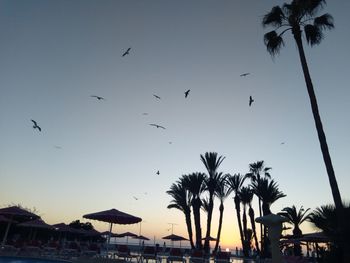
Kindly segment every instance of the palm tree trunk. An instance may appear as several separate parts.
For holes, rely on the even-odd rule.
[[[242,218],[243,226],[244,240],[243,245],[244,243],[243,249],[243,253],[245,257],[248,257],[249,255],[249,250],[248,252],[249,248],[247,246],[248,237],[247,230],[247,223],[246,208],[244,204],[243,213],[243,220]]]
[[[206,237],[204,245],[204,249],[208,254],[209,250],[209,244],[210,240],[209,240],[211,229],[212,214],[214,205],[213,196],[213,194],[210,194],[209,199],[209,206],[207,218],[207,226]]]
[[[331,189],[333,198],[335,204],[337,217],[340,230],[344,228],[345,224],[344,219],[344,210],[342,201],[336,178],[331,159],[326,138],[323,128],[321,118],[319,113],[317,101],[312,82],[307,63],[302,41],[301,35],[301,31],[299,27],[295,27],[292,31],[295,40],[298,48],[299,55],[306,84],[311,106],[319,141],[323,158],[326,168]],[[343,262],[350,262],[350,253],[349,248],[345,247],[346,240],[342,239],[340,245],[344,254]]]
[[[244,239],[243,235],[242,224],[240,214],[240,202],[239,198],[236,193],[234,198],[235,206],[236,210],[237,218],[239,229],[241,241],[242,246],[242,250],[244,247]]]
[[[263,233],[265,232],[263,228],[263,224],[260,224],[260,235],[261,249],[263,253],[264,247],[263,243],[264,241],[264,237]],[[258,197],[259,214],[260,218],[262,215],[262,208],[261,199],[262,198]]]
[[[214,252],[215,254],[218,250],[219,245],[220,241],[221,233],[223,218],[224,207],[223,202],[221,202],[219,210],[220,210],[219,221],[218,230],[217,234],[215,248],[214,247]]]
[[[200,213],[200,201],[201,200],[197,199],[195,201],[194,199],[193,210],[194,220],[196,232],[196,248],[198,249],[202,249],[202,237],[201,230]]]
[[[249,215],[251,223],[251,226],[253,231],[255,243],[255,245],[258,255],[260,255],[260,252],[259,245],[256,233],[256,228],[254,219],[255,219],[254,211],[252,207],[250,205],[249,210]]]
[[[334,201],[337,211],[340,211],[343,207],[341,197],[332,163],[327,144],[326,138],[320,116],[318,108],[317,101],[314,90],[308,67],[302,43],[300,27],[293,30],[293,34],[298,48],[299,54],[300,59],[303,71],[308,93],[311,105],[313,115],[317,132],[322,153],[324,161],[327,171],[330,185]]]
[[[189,238],[190,244],[192,249],[194,249],[195,248],[193,240],[193,235],[191,219],[191,214],[190,212],[186,212],[185,215],[186,222]]]

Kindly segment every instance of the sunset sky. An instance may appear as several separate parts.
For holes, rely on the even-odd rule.
[[[261,27],[262,17],[276,5],[282,5],[285,1],[269,0],[175,0],[73,0],[0,0],[0,208],[14,203],[37,209],[44,220],[50,224],[79,220],[85,214],[114,208],[143,218],[142,234],[158,241],[163,236],[170,234],[172,222],[175,234],[186,235],[184,216],[180,211],[166,209],[171,199],[165,192],[183,174],[206,171],[199,155],[212,150],[226,157],[219,170],[225,173],[247,173],[249,163],[262,160],[272,168],[271,174],[287,197],[278,200],[270,209],[277,214],[283,207],[294,205],[312,209],[324,204],[332,203],[332,197],[323,161],[295,43],[291,35],[286,34],[285,45],[279,56],[272,59],[263,43],[263,34],[273,29]],[[350,1],[331,0],[320,14],[327,12],[334,16],[335,29],[327,32],[320,46],[305,48],[332,159],[341,194],[345,201],[350,201],[350,183],[349,170],[350,92],[349,83]],[[233,199],[229,197],[226,201],[222,239],[222,247],[233,247],[240,244]],[[127,226],[114,226],[114,232],[139,231],[140,224]],[[216,202],[211,234],[215,237],[218,222],[218,200]],[[105,223],[92,222],[98,230],[105,231],[109,226]],[[31,119],[36,120],[43,131],[33,130]],[[302,228],[307,233],[315,230],[306,223]],[[165,130],[152,127],[151,122],[165,126]],[[247,106],[250,94],[255,100],[252,106]],[[102,96],[107,99],[99,101],[90,95]],[[131,46],[130,55],[121,56]],[[183,94],[187,89],[191,90],[187,99]],[[251,75],[239,77],[248,71]],[[160,96],[160,101],[153,94]]]

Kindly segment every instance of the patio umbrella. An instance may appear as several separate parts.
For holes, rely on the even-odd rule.
[[[123,238],[121,237],[126,237],[127,239],[126,240],[128,245],[128,237],[137,237],[137,235],[133,233],[129,232],[126,232],[124,233],[119,234],[115,237]]]
[[[29,220],[39,218],[39,216],[26,210],[21,208],[18,206],[10,206],[12,207],[8,207],[0,209],[0,215],[8,217],[10,221],[8,221],[6,230],[2,242],[2,246],[4,246],[6,241],[9,230],[14,218],[16,221],[23,220]]]
[[[96,220],[110,223],[110,228],[109,232],[111,233],[113,224],[132,224],[137,223],[142,221],[142,219],[138,217],[125,213],[115,209],[109,209],[111,210],[107,210],[99,212],[83,215],[83,218]],[[107,251],[108,253],[108,248],[110,241],[110,235],[108,236],[107,245]]]
[[[39,229],[49,229],[54,230],[54,227],[44,222],[42,219],[38,218],[33,220],[24,222],[17,225],[19,227],[26,227],[31,228],[29,236],[31,236],[32,232],[33,228],[34,230],[33,239],[35,239],[36,234],[36,230]]]
[[[173,245],[173,241],[180,241],[180,249],[181,247],[181,241],[185,240],[189,240],[184,237],[173,234],[172,234],[164,237],[161,238],[163,239],[167,239],[172,241],[172,247]]]
[[[140,235],[137,236],[132,238],[135,238],[133,239],[145,240],[148,241],[146,240],[150,240],[150,239],[144,236]]]
[[[217,239],[210,236],[207,238],[202,238],[202,240],[216,241]]]

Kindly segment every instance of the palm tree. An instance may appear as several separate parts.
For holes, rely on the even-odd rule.
[[[260,161],[259,161],[249,164],[249,171],[245,176],[251,180],[251,182],[257,182],[259,183],[262,176],[265,178],[271,178],[270,172],[269,171],[273,168],[269,167],[265,167],[264,161],[262,160]],[[261,200],[259,196],[258,195],[258,200],[259,214],[260,218],[262,215],[262,211]],[[260,239],[262,243],[263,237],[263,233],[266,231],[264,230],[263,232],[263,226],[264,225],[260,224]]]
[[[285,4],[281,7],[277,6],[273,7],[271,11],[265,15],[262,22],[263,26],[271,26],[277,29],[269,32],[264,35],[264,41],[268,51],[272,56],[277,55],[284,44],[282,36],[286,32],[291,30],[298,49],[299,55],[310,101],[312,111],[324,162],[326,167],[334,201],[338,214],[341,215],[343,206],[341,197],[331,159],[318,108],[317,101],[309,71],[303,46],[302,37],[303,30],[308,44],[312,46],[320,44],[323,38],[323,31],[334,27],[332,15],[326,13],[317,17],[315,16],[318,10],[322,9],[326,1],[324,0],[294,0],[289,4]],[[280,34],[275,30],[286,27]]]
[[[248,243],[247,221],[246,210],[246,209],[249,203],[251,203],[253,196],[254,193],[251,191],[250,187],[242,187],[239,193],[240,198],[243,206],[243,220],[242,218],[243,225],[244,241],[245,247],[244,245],[243,250],[244,256],[249,256],[250,238]],[[249,244],[249,247],[247,247],[247,244]]]
[[[262,207],[263,215],[265,216],[269,214],[271,214],[270,206],[276,201],[281,198],[286,196],[283,192],[278,189],[278,185],[277,184],[274,180],[270,180],[270,182],[268,178],[260,178],[259,180],[252,182],[251,186],[254,192],[262,201]],[[268,246],[268,240],[266,237],[266,228],[264,228],[264,233],[262,241],[262,245],[261,248],[263,256],[268,256],[269,258],[270,254],[267,248]]]
[[[208,176],[205,181],[206,187],[207,192],[208,190],[209,196],[209,202],[207,220],[207,225],[206,236],[204,245],[204,249],[207,253],[209,250],[209,240],[211,229],[211,225],[212,215],[214,204],[214,196],[221,174],[217,172],[218,169],[220,165],[225,158],[226,157],[220,156],[218,158],[218,154],[215,152],[207,152],[203,155],[200,155],[201,160],[205,166],[208,172]]]
[[[350,224],[345,224],[345,227],[341,229],[338,227],[339,221],[337,218],[338,214],[334,205],[323,205],[323,206],[316,208],[309,216],[308,220],[314,224],[318,228],[322,230],[327,237],[331,239],[335,243],[331,246],[330,257],[329,262],[341,262],[341,258],[343,258],[343,262],[348,262],[348,256],[349,251],[343,249],[345,248],[349,249]],[[343,204],[344,210],[344,222],[350,222],[350,204]],[[342,244],[339,240],[345,240],[345,246],[339,245]]]
[[[202,205],[201,196],[201,195],[204,190],[204,185],[205,175],[206,174],[197,172],[187,175],[183,175],[180,179],[181,182],[184,186],[191,194],[192,198],[191,203],[193,210],[194,221],[196,233],[196,245],[195,245],[197,249],[202,249],[202,235],[201,230],[200,209]]]
[[[219,217],[219,222],[217,235],[216,239],[216,243],[214,248],[214,252],[217,252],[220,242],[221,232],[223,220],[224,207],[224,203],[225,199],[229,196],[232,190],[226,183],[227,175],[226,173],[221,179],[215,192],[215,195],[219,198],[220,202],[219,211],[220,212]]]
[[[166,193],[170,195],[173,199],[171,200],[171,204],[170,204],[166,207],[169,209],[174,208],[179,210],[183,212],[185,216],[185,219],[189,237],[191,248],[194,249],[195,247],[193,241],[193,235],[191,219],[191,196],[189,192],[180,181],[176,183],[173,183],[170,188]]]
[[[233,176],[228,174],[227,181],[227,183],[229,187],[235,194],[234,200],[237,218],[239,229],[242,247],[243,249],[244,245],[244,239],[242,227],[240,212],[240,205],[241,199],[240,201],[239,193],[246,177],[238,173],[239,174],[234,174]]]
[[[256,230],[255,221],[255,214],[251,204],[251,202],[249,202],[249,212],[248,212],[249,214],[251,225],[254,237],[255,245],[258,255],[260,255],[259,243],[258,242]],[[253,190],[252,192],[254,193]]]
[[[295,238],[299,238],[302,236],[302,232],[299,226],[306,220],[310,217],[307,213],[310,209],[309,208],[305,210],[304,211],[303,205],[297,212],[297,208],[293,205],[292,207],[287,207],[283,208],[281,213],[277,213],[280,215],[286,218],[288,223],[294,226],[293,230],[293,234]],[[301,248],[300,244],[294,244],[294,255],[301,256]]]

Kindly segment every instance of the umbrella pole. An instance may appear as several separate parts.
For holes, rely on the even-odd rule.
[[[8,222],[4,237],[3,238],[1,246],[4,246],[6,242],[7,237],[12,221],[12,217],[14,216],[11,216],[11,220]]]
[[[107,257],[108,259],[108,255],[110,240],[111,236],[112,228],[113,223],[110,223],[110,229],[108,234],[107,245],[106,252],[107,250]]]

